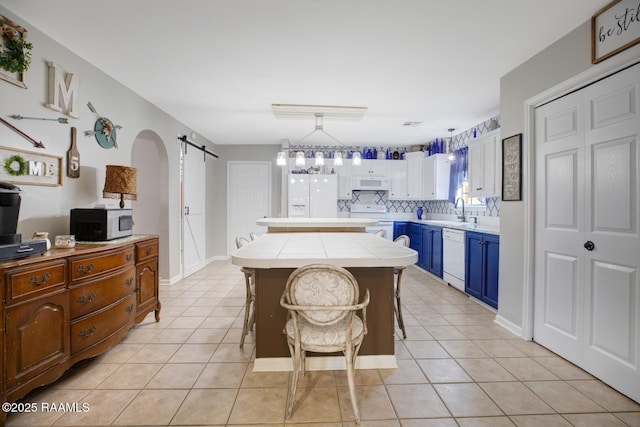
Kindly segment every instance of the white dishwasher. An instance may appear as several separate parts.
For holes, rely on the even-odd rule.
[[[443,279],[459,290],[465,292],[465,231],[447,228],[443,228]]]

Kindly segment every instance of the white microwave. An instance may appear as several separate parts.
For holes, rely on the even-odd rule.
[[[384,191],[388,191],[390,188],[390,178],[383,176],[353,176],[352,179],[352,190],[363,190]]]

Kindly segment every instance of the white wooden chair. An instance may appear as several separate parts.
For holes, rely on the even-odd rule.
[[[243,348],[246,335],[252,330],[255,322],[255,270],[250,268],[241,267],[241,271],[244,273],[245,281],[246,293],[245,310],[242,335],[241,334],[240,348]],[[250,241],[243,237],[239,236],[236,239],[236,245],[238,249],[250,243]]]
[[[305,351],[324,353],[342,351],[345,356],[348,383],[356,424],[361,422],[355,393],[354,372],[357,355],[364,337],[367,333],[366,310],[370,298],[368,288],[365,292],[363,300],[359,303],[359,290],[357,282],[353,275],[344,268],[321,264],[313,264],[296,269],[288,278],[285,289],[280,301],[281,306],[288,310],[288,319],[284,330],[293,362],[293,372],[287,404],[286,415],[287,420],[291,417],[299,374],[305,372]],[[357,311],[362,311],[362,318],[356,315]]]
[[[258,234],[254,232],[250,232],[249,235],[251,241],[255,241],[259,236]]]
[[[394,308],[394,313],[395,313],[399,328],[401,329],[404,339],[407,339],[406,331],[402,315],[401,300],[401,282],[403,270],[407,267],[395,267],[394,270],[394,294],[396,301]],[[406,235],[400,235],[393,241],[396,243],[409,248],[410,242],[410,238]]]
[[[379,237],[385,238],[386,237],[386,233],[384,229],[379,229],[381,230],[376,231],[375,235]]]

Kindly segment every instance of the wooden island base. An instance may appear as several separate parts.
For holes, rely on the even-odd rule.
[[[371,299],[367,311],[368,334],[364,338],[359,354],[361,365],[374,368],[395,368],[394,341],[394,314],[393,267],[346,267],[357,279],[361,297],[364,293],[365,289],[369,289]],[[290,370],[290,354],[283,330],[286,320],[287,312],[280,305],[280,298],[284,290],[287,279],[294,270],[293,268],[276,268],[272,269],[256,269],[256,358],[253,371]],[[322,369],[322,363],[314,363],[315,357],[308,357],[309,370]],[[330,361],[325,369],[334,369]],[[344,357],[334,359],[343,361]]]

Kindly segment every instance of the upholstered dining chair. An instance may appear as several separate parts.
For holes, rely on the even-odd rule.
[[[395,313],[399,328],[401,329],[404,339],[408,338],[407,337],[406,332],[402,315],[401,300],[401,287],[402,273],[406,267],[394,267],[394,295],[396,300],[394,308],[394,313]],[[396,243],[405,247],[409,247],[410,243],[410,238],[406,235],[400,235],[393,241]]]
[[[356,423],[361,423],[355,392],[354,373],[357,355],[364,337],[367,333],[366,309],[370,299],[368,288],[359,303],[359,289],[357,281],[351,273],[344,268],[322,264],[311,264],[297,269],[289,276],[280,302],[281,306],[288,310],[288,318],[284,330],[293,362],[293,370],[285,417],[291,418],[299,374],[304,374],[306,360],[305,355],[306,351],[325,353],[342,351],[345,356],[348,385]],[[362,318],[357,315],[358,311],[362,311]]]
[[[386,233],[384,229],[379,229],[381,230],[376,231],[375,235],[379,237],[385,238],[386,237]]]
[[[244,321],[240,344],[240,348],[243,348],[246,335],[252,330],[255,322],[255,270],[247,267],[241,267],[241,271],[243,272],[245,279],[246,295]],[[236,239],[236,245],[238,249],[250,243],[250,241],[244,237],[238,236]]]

